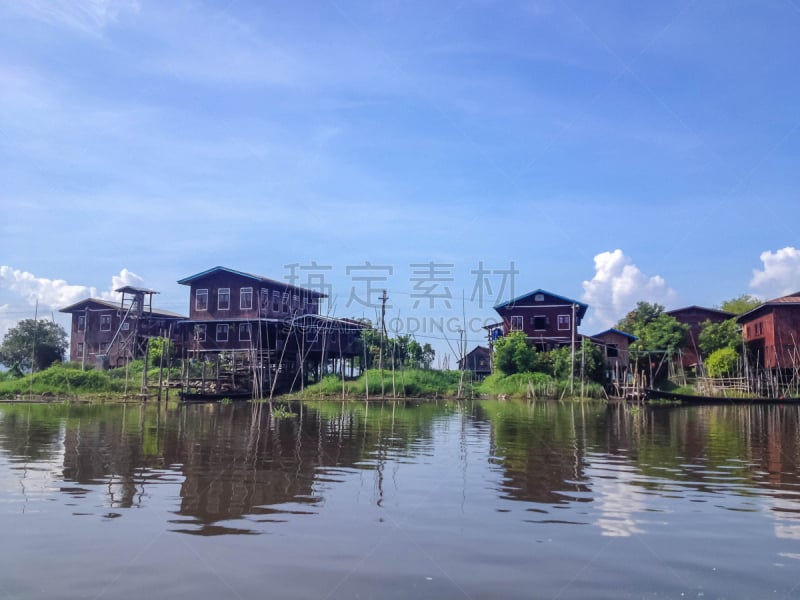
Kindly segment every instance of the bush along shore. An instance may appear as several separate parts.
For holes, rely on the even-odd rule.
[[[470,372],[446,371],[408,369],[401,371],[384,371],[382,379],[380,370],[370,370],[356,379],[342,381],[341,377],[334,375],[325,376],[319,383],[307,386],[299,396],[304,399],[343,397],[349,399],[372,397],[379,398],[460,398],[485,397],[559,399],[567,397],[580,397],[601,399],[606,397],[603,386],[595,382],[587,382],[560,380],[541,372],[526,372],[507,375],[496,373],[479,382],[473,382]]]
[[[64,398],[117,398],[140,394],[143,377],[144,361],[133,361],[125,368],[119,368],[103,371],[91,369],[81,370],[80,365],[75,363],[56,364],[44,370],[20,376],[10,372],[0,373],[0,400]],[[174,368],[172,372],[162,371],[162,380],[167,380],[167,375],[174,381],[180,381],[180,372]],[[152,382],[159,380],[159,368],[150,368],[147,373],[147,381]]]
[[[370,369],[357,378],[343,380],[337,375],[328,375],[317,383],[305,386],[303,390],[288,396],[309,400],[327,398],[363,399],[368,398],[512,398],[559,399],[572,396],[591,398],[604,398],[604,392],[601,384],[576,380],[573,385],[567,380],[557,379],[548,374],[539,372],[525,372],[506,375],[498,372],[479,382],[474,381],[470,372],[423,369],[383,370]],[[81,370],[80,365],[72,363],[57,364],[39,372],[20,376],[10,372],[0,373],[0,400],[109,399],[140,398],[144,365],[143,361],[133,361],[127,367],[104,371],[91,369]],[[162,372],[164,385],[170,380],[173,385],[181,380],[180,369]],[[152,388],[159,378],[159,368],[149,368],[147,374],[151,395],[155,393]]]

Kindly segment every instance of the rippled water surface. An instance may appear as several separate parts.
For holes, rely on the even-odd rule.
[[[601,403],[451,402],[289,404],[292,415],[274,419],[265,405],[0,405],[0,598],[449,598],[800,598],[800,409],[794,406],[629,408]]]

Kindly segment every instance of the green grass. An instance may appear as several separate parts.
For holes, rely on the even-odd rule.
[[[458,386],[461,373],[457,371],[449,371],[409,369],[394,372],[394,385],[391,371],[383,370],[383,388],[386,396],[394,395],[398,397],[455,397],[458,392]],[[367,380],[369,384],[369,396],[381,396],[381,374],[379,370],[373,369],[356,379],[344,381],[344,397],[365,397],[367,392]],[[341,377],[334,375],[328,375],[319,382],[305,388],[303,398],[324,397],[341,397],[343,389]],[[469,394],[468,373],[464,379],[464,395]]]
[[[482,394],[497,396],[505,396],[511,398],[525,398],[529,397],[546,398],[558,398],[570,396],[569,390],[571,382],[564,380],[557,380],[544,373],[519,373],[507,376],[499,372],[491,375],[478,385],[477,390]],[[591,398],[605,398],[602,385],[594,382],[586,382],[584,386],[584,396]],[[581,384],[577,380],[574,385],[575,395],[580,394]]]
[[[78,363],[65,363],[54,365],[45,370],[19,377],[13,377],[6,373],[0,379],[0,398],[8,398],[31,393],[38,395],[46,394],[63,395],[85,395],[102,393],[111,394],[119,394],[125,391],[126,372],[124,368],[120,368],[103,371],[91,369],[82,371]],[[127,380],[127,388],[129,392],[138,390],[141,385],[143,361],[132,361],[128,367]],[[148,382],[153,383],[158,381],[158,368],[148,369]],[[172,379],[180,378],[180,370],[174,370],[171,374]],[[163,371],[166,380],[167,371]]]

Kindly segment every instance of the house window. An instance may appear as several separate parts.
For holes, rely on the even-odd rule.
[[[557,324],[558,330],[570,330],[570,315],[566,314],[567,315],[558,315],[557,320]]]
[[[195,293],[196,299],[195,310],[200,311],[207,311],[208,307],[208,289],[197,289]]]
[[[251,328],[249,323],[242,323],[239,327],[239,341],[251,341]]]
[[[230,288],[218,288],[218,310],[230,310]]]
[[[240,288],[240,309],[245,310],[251,310],[253,302],[253,287],[247,287],[245,288]]]
[[[534,301],[537,302],[543,302],[544,300],[544,295],[542,294],[536,294],[534,297]]]
[[[229,324],[217,324],[216,329],[216,342],[227,342],[229,333]]]
[[[510,322],[511,330],[514,331],[523,329],[523,316],[510,316]]]
[[[128,322],[124,322],[121,327],[121,330],[125,331],[129,331],[130,327],[130,323]]]
[[[617,344],[608,344],[606,347],[606,356],[609,358],[617,358],[619,353]]]
[[[293,299],[292,308],[296,310],[299,309],[300,304],[299,301],[299,295],[293,295]]]
[[[100,331],[111,331],[111,314],[104,314],[100,316]]]
[[[282,301],[282,308],[283,312],[288,313],[289,311],[289,304],[290,294],[287,292],[283,294]]]
[[[547,316],[533,316],[533,329],[538,331],[545,330],[547,325]]]
[[[80,315],[78,316],[77,325],[77,331],[85,331],[86,321],[86,316],[84,315]]]
[[[84,351],[84,342],[83,344],[82,342],[77,344],[77,353],[82,356]]]
[[[206,342],[206,337],[207,327],[204,323],[200,325],[195,325],[195,340],[199,342]]]
[[[272,308],[273,312],[279,312],[280,308],[280,305],[281,295],[279,291],[273,291],[272,302]]]

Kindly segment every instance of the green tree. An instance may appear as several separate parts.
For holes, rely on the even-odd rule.
[[[759,299],[747,294],[744,294],[732,299],[724,301],[720,306],[721,310],[732,313],[738,316],[747,312],[761,305],[762,303]]]
[[[67,335],[62,327],[52,322],[43,320],[24,319],[6,333],[0,346],[0,362],[10,368],[24,371],[39,370],[45,369],[54,363],[62,361],[65,352],[68,347]]]
[[[494,351],[494,357],[496,368],[506,375],[510,375],[523,372],[535,372],[537,364],[537,354],[535,349],[529,345],[524,332],[520,331],[514,331],[505,336],[500,338],[495,342]]]
[[[735,371],[739,358],[739,354],[732,348],[726,347],[715,350],[706,360],[705,363],[706,371],[710,377],[719,377],[728,375],[732,375]]]
[[[159,367],[161,364],[161,358],[163,354],[163,366],[166,367],[170,364],[170,360],[175,356],[175,346],[168,338],[162,337],[155,337],[148,340],[149,345],[148,352],[150,360],[150,365],[153,367]]]
[[[590,342],[587,338],[583,338],[580,345],[576,345],[574,358],[575,364],[574,369],[575,379],[579,378],[581,374],[581,365],[583,365],[583,374],[585,379],[599,382],[603,381],[605,369],[605,360],[604,353],[602,348]],[[550,374],[557,379],[568,380],[571,374],[572,354],[571,346],[564,346],[546,353],[547,357],[543,357],[539,362],[541,366],[550,365]]]
[[[707,357],[717,350],[724,348],[730,348],[734,350],[738,353],[742,343],[742,338],[739,328],[734,319],[729,319],[719,323],[713,323],[709,320],[705,321],[701,326],[702,327],[698,337],[698,345],[703,355]]]
[[[630,357],[635,361],[637,370],[641,369],[644,364],[648,364],[653,375],[658,375],[652,372],[653,367],[663,364],[662,358],[674,355],[685,344],[690,326],[678,322],[675,318],[665,313],[662,305],[655,303],[639,302],[634,310],[628,313],[625,318],[620,321],[617,328],[637,336],[637,340],[630,345]]]

